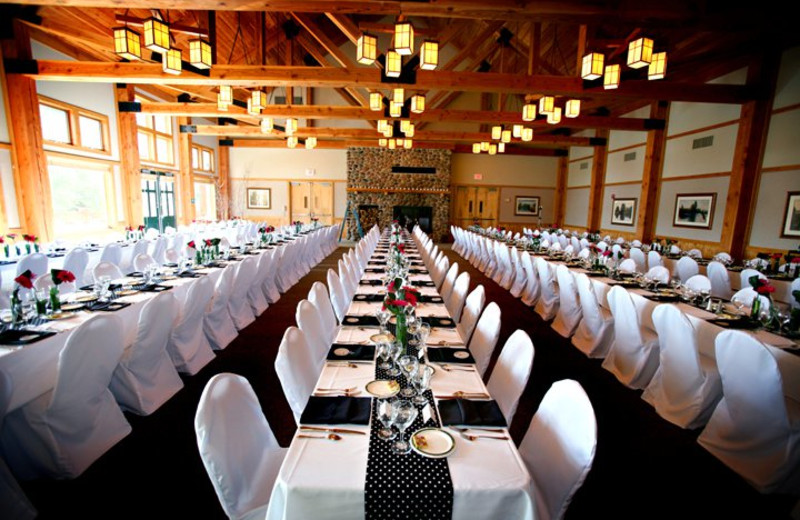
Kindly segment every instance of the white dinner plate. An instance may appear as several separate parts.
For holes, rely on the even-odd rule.
[[[383,399],[392,397],[398,394],[400,387],[399,382],[392,380],[377,380],[369,382],[365,386],[366,392],[375,397]]]
[[[438,428],[424,428],[415,432],[410,439],[410,443],[413,450],[423,456],[433,458],[444,458],[452,454],[455,450],[456,444],[454,438],[447,432]]]
[[[453,353],[453,357],[460,359],[467,359],[470,355],[468,351],[457,351]]]
[[[384,342],[389,343],[394,342],[395,338],[392,334],[388,333],[381,333],[370,336],[370,341],[374,343],[382,343]]]

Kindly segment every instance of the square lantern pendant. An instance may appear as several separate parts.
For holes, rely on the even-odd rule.
[[[379,92],[370,92],[370,109],[373,111],[379,111],[383,109],[383,95]]]
[[[398,87],[393,89],[392,102],[400,105],[404,104],[405,100],[405,93],[404,88]]]
[[[497,152],[500,153],[505,153],[505,149],[506,143],[501,142],[497,144]]]
[[[490,143],[485,141],[480,143],[480,147],[481,151],[488,151],[490,146]]]
[[[141,38],[139,33],[130,29],[126,26],[113,29],[115,53],[121,57],[130,60],[141,60]]]
[[[198,39],[189,41],[189,47],[190,57],[189,62],[196,68],[205,70],[206,69],[210,69],[212,65],[212,51],[210,43],[202,39]]]
[[[400,123],[400,131],[405,134],[407,131],[411,122],[408,120],[401,120]]]
[[[233,104],[233,91],[232,86],[228,85],[222,85],[219,87],[218,98],[218,103],[223,103],[227,105]]]
[[[439,53],[439,44],[437,41],[427,40],[422,43],[420,50],[420,68],[424,70],[434,70],[438,67]]]
[[[498,147],[498,145],[496,144],[490,144],[488,152],[489,155],[496,155]]]
[[[410,139],[406,138],[403,142],[403,147],[406,149],[411,149],[413,145],[413,143],[412,139]]]
[[[219,111],[228,111],[229,104],[222,102],[218,94],[217,103],[217,107]]]
[[[266,118],[262,119],[260,124],[261,132],[264,133],[269,133],[273,130],[274,126],[274,123],[272,118]]]
[[[524,128],[522,132],[521,140],[525,142],[529,142],[532,141],[533,137],[533,133],[534,133],[532,128]]]
[[[395,138],[396,146],[401,147],[404,145],[405,138]]]
[[[604,75],[603,82],[604,89],[614,89],[618,88],[620,81],[620,73],[621,75],[620,65],[616,64],[606,66]]]
[[[259,109],[266,108],[267,104],[267,96],[265,92],[260,90],[255,90],[251,92],[251,96],[252,106]]]
[[[599,53],[589,53],[584,56],[582,60],[581,78],[585,80],[594,80],[602,77],[604,70],[604,55]]]
[[[383,129],[382,133],[385,137],[389,138],[393,137],[394,133],[394,130],[392,125],[388,125]]]
[[[472,153],[475,154],[480,154],[481,152],[481,143],[473,143],[472,148]]]
[[[383,133],[387,127],[388,125],[387,119],[386,121],[382,119],[377,121],[377,126],[376,128],[379,133]]]
[[[502,135],[503,127],[498,125],[499,126],[493,126],[491,132],[491,138],[494,140],[500,140]]]
[[[630,42],[628,51],[627,62],[628,66],[636,69],[646,67],[651,63],[653,50],[653,40],[644,37]]]
[[[548,114],[553,111],[554,107],[555,100],[553,96],[544,96],[539,99],[539,113],[544,114]]]
[[[520,138],[522,133],[523,127],[523,125],[519,124],[514,124],[512,127],[512,137],[516,138]]]
[[[362,64],[367,65],[371,65],[377,57],[377,39],[375,36],[368,33],[364,33],[357,39],[357,61]]]
[[[143,23],[144,38],[145,42],[144,45],[147,49],[164,54],[170,50],[169,25],[159,19],[153,18],[149,18]]]
[[[536,112],[537,108],[536,104],[524,104],[522,112],[522,117],[523,121],[534,121],[536,118]]]
[[[395,139],[388,139],[388,149],[394,150],[396,148],[397,144]]]
[[[565,106],[564,115],[567,118],[575,118],[579,116],[580,112],[581,104],[581,100],[577,99],[571,99],[566,102]]]
[[[652,54],[652,60],[648,68],[648,80],[654,80],[663,79],[665,76],[667,65],[667,52],[660,52]]]
[[[182,68],[181,49],[172,48],[162,55],[162,68],[165,73],[180,75]]]
[[[415,126],[413,123],[409,123],[407,130],[404,133],[406,137],[411,138],[409,137],[414,137],[415,133]]]
[[[258,116],[261,114],[261,109],[258,107],[253,106],[251,98],[248,98],[247,103],[247,111],[249,115]]]
[[[305,141],[305,148],[310,150],[315,148],[317,144],[317,138],[315,137],[307,137]]]
[[[379,146],[380,147],[386,147],[388,143],[386,138],[382,138],[378,140]]]
[[[512,135],[511,130],[503,130],[501,134],[501,141],[507,143],[511,141]]]
[[[298,138],[295,136],[289,136],[287,139],[287,147],[292,149],[296,147],[298,143]]]
[[[286,135],[291,136],[295,134],[297,130],[298,123],[296,118],[286,118],[285,131]]]
[[[402,71],[402,57],[399,53],[394,50],[389,50],[386,54],[386,58],[385,75],[388,77],[394,77],[396,78],[400,76]]]
[[[561,122],[562,115],[562,111],[561,107],[555,107],[553,111],[547,117],[547,124],[557,124]]]
[[[395,23],[394,44],[394,49],[399,54],[408,56],[413,54],[414,46],[414,29],[412,23],[408,21]]]
[[[403,106],[404,105],[392,102],[390,104],[390,116],[393,117],[400,117],[402,114],[402,108]]]
[[[426,97],[421,94],[416,94],[411,97],[411,105],[410,110],[414,113],[423,113],[426,107]]]

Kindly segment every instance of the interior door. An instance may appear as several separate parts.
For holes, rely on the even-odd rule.
[[[176,227],[175,204],[175,186],[172,174],[148,170],[141,178],[144,225],[148,228],[154,228],[163,233],[167,227]]]
[[[300,221],[306,223],[310,222],[311,214],[311,202],[312,195],[310,182],[290,182],[291,200],[291,221]]]
[[[321,225],[333,225],[333,183],[327,182],[313,182],[311,185],[311,216],[318,218]]]

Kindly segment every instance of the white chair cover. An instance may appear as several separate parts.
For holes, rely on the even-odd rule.
[[[167,348],[170,357],[178,372],[194,375],[213,360],[215,355],[205,329],[207,314],[214,291],[210,281],[206,278],[199,278],[193,283],[186,295],[186,300],[179,303],[180,312],[175,321]],[[223,325],[217,336],[225,333]],[[215,321],[220,324],[220,319]],[[226,344],[219,348],[225,348]]]
[[[683,428],[692,429],[705,425],[722,395],[722,390],[719,373],[715,361],[707,356],[700,355],[697,344],[697,332],[685,314],[673,305],[663,304],[656,307],[653,313],[653,320],[659,340],[660,364],[653,377],[641,397],[653,406],[661,417]]]
[[[513,246],[511,256],[514,261],[514,270],[513,282],[511,285],[510,291],[512,295],[517,298],[520,298],[526,286],[526,275],[525,266],[519,253],[515,247]]]
[[[114,243],[110,243],[105,245],[102,251],[99,262],[109,262],[119,267],[121,263],[122,259],[122,249],[118,244]]]
[[[274,249],[263,254],[270,256],[269,268],[263,284],[263,291],[269,304],[273,304],[280,300],[281,294],[276,282],[276,277],[282,261],[282,256],[281,249]]]
[[[131,428],[108,388],[113,372],[123,353],[123,325],[119,316],[109,315],[94,316],[72,331],[59,355],[56,380],[54,388],[6,416],[2,440],[3,452],[10,467],[19,478],[28,479],[45,476],[57,478],[76,478],[106,451],[130,433]]]
[[[449,299],[451,291],[452,293],[453,286],[458,275],[459,269],[458,263],[454,262],[451,266],[446,275],[440,290],[440,295],[446,303]]]
[[[73,248],[66,256],[64,260],[63,269],[72,272],[75,277],[75,284],[80,287],[86,284],[85,278],[87,268],[89,261],[89,254],[84,248]]]
[[[322,330],[326,333],[325,340],[328,345],[332,344],[338,334],[338,329],[336,318],[329,296],[327,288],[322,282],[314,282],[308,296],[308,300],[316,307]]]
[[[154,258],[149,255],[145,253],[137,254],[133,261],[133,268],[135,271],[144,272],[151,265],[158,265]]]
[[[550,264],[541,257],[535,257],[534,260],[537,269],[540,289],[540,297],[537,302],[534,310],[543,320],[548,321],[552,320],[557,314],[559,304],[558,293],[555,284],[554,278]]]
[[[275,368],[288,403],[293,412],[296,423],[299,424],[300,418],[314,389],[318,374],[311,350],[302,331],[296,327],[290,327],[286,330],[278,350],[275,362]]]
[[[711,291],[712,287],[711,280],[707,277],[701,274],[697,274],[687,279],[684,285],[688,288],[696,292],[707,291]]]
[[[634,247],[640,248],[642,247],[642,243],[640,240],[636,239],[631,242],[631,246]]]
[[[112,281],[120,279],[124,277],[123,273],[118,266],[110,262],[104,261],[100,261],[93,269],[93,278],[96,282],[101,276],[108,276]]]
[[[120,264],[117,264],[126,274],[138,269],[135,268],[135,262],[138,256],[142,254],[147,254],[148,252],[150,241],[146,239],[141,239],[134,244],[130,254],[129,259],[124,266]]]
[[[341,323],[344,317],[348,307],[349,301],[345,295],[344,290],[341,284],[339,277],[333,269],[328,269],[327,276],[327,282],[331,303],[339,323]]]
[[[499,307],[495,302],[490,302],[485,308],[478,321],[468,346],[471,353],[476,361],[476,367],[481,376],[484,376],[489,364],[494,349],[498,341],[500,332],[501,320],[501,312]]]
[[[750,277],[757,276],[762,279],[768,279],[765,275],[759,271],[755,269],[751,269],[743,269],[740,273],[740,288],[746,288],[751,287],[750,281]]]
[[[484,286],[479,284],[467,297],[460,320],[457,325],[457,329],[460,335],[463,339],[465,345],[469,344],[476,325],[482,311],[485,305],[486,299]]]
[[[636,264],[638,272],[646,272],[646,261],[644,253],[641,249],[637,248],[631,248],[629,252],[629,258],[634,260]]]
[[[460,320],[470,282],[470,277],[469,273],[465,271],[460,274],[454,283],[453,288],[448,299],[445,301],[447,309],[454,321],[458,322]]]
[[[526,283],[524,290],[521,295],[522,301],[528,306],[534,306],[538,300],[539,296],[539,283],[537,270],[534,267],[530,254],[526,251],[524,251],[521,256],[521,262],[525,273]]]
[[[658,366],[659,360],[658,337],[651,332],[641,327],[635,307],[628,292],[622,287],[614,286],[607,295],[607,300],[614,319],[614,340],[602,365],[607,370],[614,374],[620,382],[631,388],[638,389],[644,389],[652,378]]]
[[[165,263],[177,264],[180,261],[181,257],[180,253],[174,248],[167,248],[164,254]]]
[[[703,257],[702,253],[699,249],[693,248],[688,251],[688,256],[689,256],[695,259],[702,259]]]
[[[670,254],[675,255],[677,255],[681,253],[681,248],[676,245],[671,245],[670,248]]]
[[[775,359],[768,348],[751,335],[741,331],[730,330],[719,333],[715,342],[716,358],[722,382],[723,396],[697,441],[713,455],[739,474],[762,493],[783,492],[796,494],[800,488],[800,412],[797,402],[784,396],[781,373]]]
[[[34,280],[34,288],[38,291],[49,291],[51,287],[56,286],[52,278],[52,274],[49,272]],[[60,295],[61,294],[68,294],[76,291],[76,286],[75,282],[63,282],[58,285]]]
[[[635,261],[630,258],[625,258],[619,265],[619,270],[622,272],[633,273],[637,272],[637,266]]]
[[[150,415],[184,386],[166,350],[178,311],[175,297],[169,293],[161,293],[144,304],[139,316],[137,336],[133,344],[127,347],[113,375],[110,385],[111,391],[122,408],[140,415]]]
[[[252,520],[265,518],[273,487],[287,450],[280,447],[262,411],[257,397],[245,378],[236,374],[224,373],[216,375],[209,380],[201,396],[194,422],[197,442],[201,458],[225,513],[232,519],[243,519]]]
[[[228,309],[236,327],[240,331],[255,321],[255,316],[249,302],[248,295],[250,285],[256,274],[257,266],[255,258],[251,256],[240,262],[238,266],[232,292],[228,304]]]
[[[676,271],[682,283],[684,283],[693,276],[699,274],[699,267],[696,260],[688,256],[684,256],[679,259],[676,265]]]
[[[222,272],[213,289],[213,300],[206,304],[203,321],[203,330],[212,349],[217,350],[226,348],[238,335],[235,325],[228,309],[230,297],[232,293],[237,270],[229,266]]]
[[[573,345],[589,357],[596,358],[605,357],[613,340],[614,326],[614,319],[610,312],[599,304],[591,281],[588,276],[582,273],[577,273],[575,279],[583,318],[579,324],[571,341]]]
[[[582,318],[581,307],[578,300],[578,293],[573,275],[565,265],[559,264],[556,268],[556,274],[558,282],[559,300],[559,306],[557,314],[551,326],[557,333],[563,337],[568,338],[573,335]]]
[[[322,328],[322,323],[319,317],[317,307],[309,301],[304,299],[299,302],[296,311],[296,321],[298,326],[304,335],[311,352],[312,358],[317,374],[321,372],[331,343],[327,339],[327,334]]]
[[[736,292],[731,298],[732,301],[737,300],[741,301],[746,307],[752,308],[752,302],[758,297],[761,302],[761,310],[767,310],[771,308],[771,300],[765,296],[758,294],[753,288],[748,286]]]
[[[655,266],[647,271],[646,276],[647,277],[654,280],[658,280],[659,283],[664,284],[669,283],[670,279],[670,275],[669,271],[666,267],[662,266]]]
[[[648,261],[648,268],[652,268],[658,266],[663,266],[663,260],[661,255],[659,252],[650,250],[648,253],[647,259]]]
[[[712,296],[726,299],[730,298],[732,291],[730,277],[725,265],[717,261],[710,261],[706,267],[707,275],[711,283],[711,292]]]
[[[269,307],[264,291],[265,282],[271,268],[271,256],[267,254],[260,254],[257,259],[255,273],[247,292],[247,296],[253,312],[256,317],[261,315]]]
[[[39,252],[35,252],[21,258],[17,263],[16,277],[27,270],[29,270],[37,277],[41,276],[47,272],[48,272],[48,268],[49,258],[44,254]]]
[[[494,367],[490,378],[486,386],[490,394],[494,398],[510,427],[520,398],[528,382],[534,359],[534,347],[530,338],[524,330],[517,330],[507,340]]]
[[[554,383],[546,393],[530,424],[519,448],[520,454],[533,478],[537,520],[554,520],[563,518],[575,493],[582,485],[592,467],[597,441],[597,425],[594,411],[587,395],[579,383],[573,380],[562,380]]]
[[[28,520],[34,519],[38,513],[25,494],[3,459],[0,457],[0,510],[11,519]],[[0,370],[0,431],[2,431],[3,421],[6,414],[12,391],[12,381],[6,373]]]
[[[166,261],[165,254],[168,244],[168,238],[162,236],[155,239],[153,249],[152,256],[159,265],[163,265]]]

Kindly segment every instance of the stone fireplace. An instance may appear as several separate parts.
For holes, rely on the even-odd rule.
[[[366,231],[375,222],[382,228],[389,225],[394,218],[410,226],[417,222],[437,243],[449,235],[450,183],[451,152],[447,150],[429,149],[391,150],[379,148],[350,148],[347,155],[348,173],[348,202],[358,213]],[[355,222],[351,221],[348,230],[351,239],[358,237]]]

